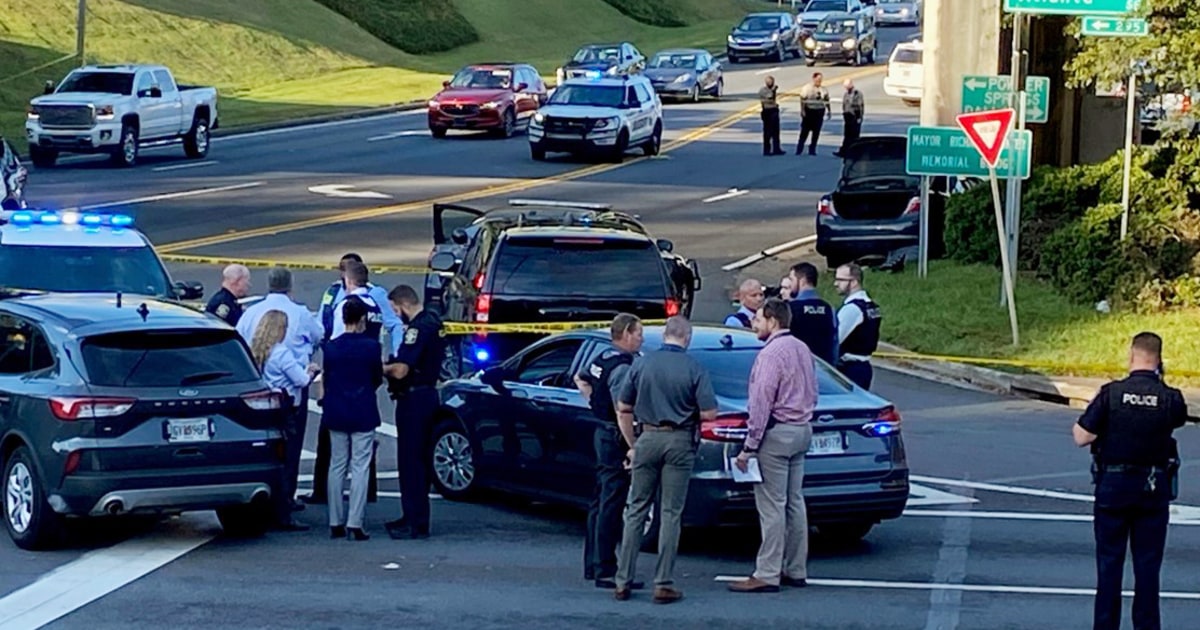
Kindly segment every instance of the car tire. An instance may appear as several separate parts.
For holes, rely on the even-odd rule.
[[[739,63],[740,58],[737,57],[732,55],[728,55],[727,59],[730,64],[735,64]]]
[[[441,139],[446,137],[448,129],[444,127],[431,126],[429,129],[432,137],[437,139]]]
[[[60,544],[64,518],[52,510],[46,499],[45,492],[39,473],[28,448],[22,445],[11,453],[5,461],[4,474],[1,487],[4,523],[12,540],[19,548],[27,550],[43,550],[52,548]]]
[[[270,499],[256,500],[248,504],[223,507],[216,510],[217,516],[227,536],[239,538],[255,538],[263,536],[273,523],[275,517]]]
[[[778,43],[775,50],[774,57],[777,62],[781,62],[785,61],[787,57],[786,50],[782,43]]]
[[[115,165],[127,168],[135,166],[137,162],[139,152],[138,137],[138,128],[127,123],[122,126],[119,145],[112,154],[112,161]]]
[[[623,128],[618,137],[617,142],[610,156],[610,161],[618,164],[623,163],[626,153],[629,147],[629,131]]]
[[[690,94],[690,99],[692,103],[699,103],[701,95],[701,91],[699,83],[695,83]]]
[[[531,144],[530,147],[531,158],[535,161],[546,161],[546,151],[541,148]]]
[[[429,448],[429,456],[428,465],[433,486],[440,495],[449,500],[466,501],[477,495],[479,484],[475,471],[474,452],[470,439],[462,425],[457,419],[445,419],[434,428]]]
[[[712,95],[714,99],[721,99],[724,95],[724,82],[722,77],[718,81]]]
[[[209,151],[210,139],[210,134],[209,123],[203,116],[197,116],[194,120],[191,128],[183,140],[183,145],[185,154],[188,158],[199,159],[206,157]]]
[[[853,58],[852,65],[855,67],[861,67],[864,63],[864,57],[860,48],[855,51],[854,60]]]
[[[516,131],[516,118],[512,108],[506,110],[503,116],[502,126],[496,131],[496,135],[503,138],[512,138]]]
[[[823,540],[838,546],[843,546],[857,544],[867,535],[874,526],[872,522],[846,522],[818,526],[818,533]]]
[[[816,62],[814,59],[806,59],[804,64],[808,67],[811,67],[815,66]]]
[[[661,150],[662,126],[661,121],[656,123],[650,138],[642,146],[644,156],[654,156],[659,154]]]
[[[54,166],[60,153],[52,149],[44,149],[33,144],[29,148],[29,154],[31,162],[38,168],[50,168]]]

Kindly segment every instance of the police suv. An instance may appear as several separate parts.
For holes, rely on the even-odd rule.
[[[660,149],[663,129],[661,102],[648,78],[639,74],[613,77],[570,79],[559,85],[547,102],[531,120],[528,131],[531,155],[534,160],[544,160],[548,151],[565,152],[575,154],[602,154],[617,162],[621,162],[629,148],[640,147],[646,156],[658,155]]]
[[[161,260],[146,237],[134,227],[132,217],[126,214],[65,211],[20,210],[0,212],[0,286],[10,291],[23,290],[58,293],[130,293],[176,300],[196,300],[203,296],[203,287],[198,283],[172,282]]]

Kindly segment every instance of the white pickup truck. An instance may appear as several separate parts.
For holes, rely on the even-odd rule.
[[[71,72],[56,87],[48,82],[45,95],[33,99],[28,109],[26,127],[30,160],[38,167],[51,167],[60,153],[110,154],[115,164],[128,167],[136,164],[140,147],[144,144],[181,141],[188,158],[203,158],[209,151],[210,131],[218,126],[217,93],[215,88],[178,85],[169,69],[162,66],[142,65],[105,65],[82,67]]]

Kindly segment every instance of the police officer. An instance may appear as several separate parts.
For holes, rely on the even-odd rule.
[[[206,306],[205,311],[216,316],[232,326],[236,326],[243,312],[239,299],[249,294],[251,287],[250,270],[241,264],[232,264],[225,267],[222,274],[222,288],[213,294]]]
[[[1159,584],[1169,518],[1169,503],[1174,497],[1179,458],[1172,432],[1188,421],[1186,403],[1180,391],[1163,383],[1161,372],[1162,339],[1152,332],[1143,332],[1132,338],[1128,377],[1102,386],[1072,430],[1076,445],[1092,447],[1095,491],[1094,520],[1098,574],[1094,613],[1095,630],[1120,629],[1125,550],[1132,546],[1135,584],[1132,614],[1133,626],[1139,630],[1160,629]]]
[[[417,292],[409,285],[398,285],[387,296],[408,325],[399,352],[385,366],[385,374],[389,380],[389,390],[396,402],[395,419],[398,436],[399,477],[403,515],[401,519],[385,524],[392,539],[427,538],[430,534],[430,511],[427,451],[432,425],[439,402],[436,386],[446,349],[442,321],[436,313],[422,308]]]
[[[623,533],[622,512],[630,488],[630,474],[625,465],[629,446],[621,436],[617,418],[615,392],[620,392],[627,380],[630,368],[643,343],[643,328],[638,316],[621,312],[613,320],[610,331],[613,347],[604,351],[586,369],[575,376],[576,386],[589,401],[592,412],[601,422],[594,435],[594,448],[597,462],[595,490],[588,514],[584,553],[585,579],[594,580],[595,587],[614,589],[617,566],[616,551]]]
[[[873,378],[873,369],[870,363],[870,357],[878,347],[882,317],[879,306],[871,300],[862,286],[863,276],[861,267],[854,262],[837,268],[835,275],[835,288],[839,294],[845,296],[843,304],[837,313],[838,345],[839,357],[837,367],[850,380],[865,389],[869,389]]]
[[[804,145],[811,133],[811,143],[809,147],[809,154],[814,155],[824,121],[832,116],[832,112],[828,90],[822,86],[823,75],[818,72],[813,74],[812,82],[802,87],[800,94],[802,112],[801,127],[795,155],[802,155]]]
[[[832,365],[837,363],[838,329],[833,307],[817,293],[816,288],[819,278],[817,268],[810,263],[802,262],[792,266],[789,273],[792,297],[788,303],[791,313],[790,333],[805,343],[813,354]]]
[[[786,154],[781,148],[781,130],[780,109],[777,101],[778,87],[773,76],[768,75],[764,81],[764,86],[758,91],[761,107],[761,116],[763,124],[763,155],[768,156]]]
[[[737,297],[739,304],[739,309],[725,319],[724,326],[751,329],[751,323],[757,310],[762,306],[766,299],[764,285],[756,279],[747,279],[740,285]]]
[[[320,309],[321,324],[325,331],[324,342],[328,342],[334,335],[334,330],[340,320],[334,313],[338,304],[348,293],[345,276],[347,265],[351,263],[364,264],[361,256],[355,253],[346,253],[339,262],[340,279],[329,286],[322,297]],[[372,300],[380,307],[383,326],[389,333],[391,352],[394,353],[398,349],[403,331],[403,324],[387,299],[387,293],[385,289],[370,282],[368,277],[363,284]]]

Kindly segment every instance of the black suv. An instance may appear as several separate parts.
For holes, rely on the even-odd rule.
[[[443,314],[446,321],[487,324],[592,321],[607,320],[624,311],[646,319],[660,319],[678,314],[690,314],[695,291],[701,288],[697,263],[674,253],[671,241],[652,238],[636,217],[616,211],[605,205],[554,201],[510,200],[508,206],[486,211],[458,205],[434,204],[434,243],[425,290],[426,303]],[[543,334],[478,335],[464,343],[453,344],[445,376],[452,377],[502,361]]]
[[[47,548],[59,543],[65,517],[134,514],[167,514],[214,508],[227,533],[258,534],[271,522],[270,502],[282,478],[283,447],[280,429],[285,402],[282,395],[267,388],[237,331],[212,317],[174,302],[139,296],[78,294],[47,294],[0,299],[0,464],[5,528],[15,543],[23,549]]]

